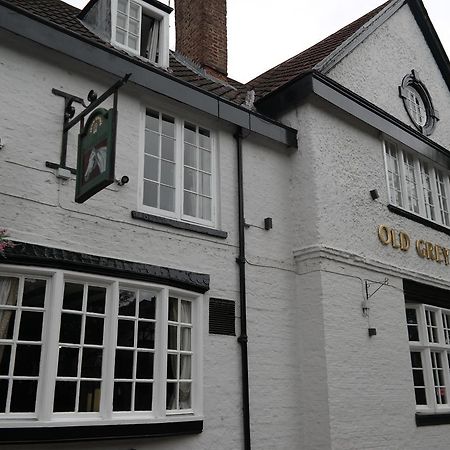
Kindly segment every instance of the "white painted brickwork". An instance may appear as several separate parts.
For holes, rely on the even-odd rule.
[[[286,150],[255,136],[244,140],[244,166],[246,223],[262,226],[264,217],[273,217],[274,227],[270,232],[253,227],[246,230],[248,319],[252,448],[256,450],[448,450],[450,425],[416,428],[415,408],[401,284],[404,277],[450,289],[450,268],[418,257],[413,247],[406,254],[380,244],[375,231],[380,223],[408,232],[412,239],[425,239],[450,248],[450,236],[389,212],[382,144],[379,132],[323,102],[312,98],[308,103],[287,114],[283,121],[300,130],[298,151]],[[81,66],[61,55],[49,52],[4,32],[0,36],[0,85],[9,87],[1,90],[0,135],[7,145],[0,153],[0,227],[7,227],[16,240],[211,274],[211,289],[208,295],[238,300],[236,151],[232,127],[162,98],[139,91],[131,83],[121,90],[119,104],[117,175],[128,175],[131,181],[123,188],[112,186],[81,205],[74,204],[74,179],[62,184],[45,165],[45,161],[59,161],[63,100],[50,94],[53,87],[84,97],[91,88],[103,92],[114,80],[87,66]],[[142,132],[140,124],[145,106],[152,106],[205,125],[217,133],[219,177],[219,228],[229,233],[226,241],[131,219],[130,212],[137,208],[138,158]],[[414,68],[419,70],[442,116],[433,138],[447,149],[450,145],[450,94],[406,5],[328,75],[407,123],[408,119],[397,90],[403,76]],[[204,431],[200,435],[161,439],[64,445],[64,449],[121,450],[132,448],[143,450],[240,450],[243,446],[241,411],[240,350],[235,338],[208,335],[207,311],[204,307]],[[370,300],[370,325],[378,329],[376,337],[367,337],[368,320],[362,314],[364,280],[383,281],[387,276],[389,283]],[[69,163],[74,165],[76,136],[72,131],[69,143]],[[33,445],[36,449],[57,450],[61,445]],[[381,197],[373,202],[369,190],[377,189]]]

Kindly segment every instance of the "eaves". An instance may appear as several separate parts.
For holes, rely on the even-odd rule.
[[[419,132],[377,106],[326,76],[316,71],[312,71],[303,75],[258,101],[257,106],[259,110],[266,114],[278,117],[284,112],[293,109],[305,101],[307,97],[313,95],[322,99],[372,127],[389,136],[440,164],[450,169],[450,151]]]
[[[37,17],[0,0],[0,28],[56,51],[121,78],[128,73],[132,73],[130,80],[134,84],[190,106],[213,116],[250,131],[266,137],[290,147],[297,148],[297,130],[296,130],[220,97],[202,90],[159,69],[151,66],[114,49],[77,34],[46,20]]]

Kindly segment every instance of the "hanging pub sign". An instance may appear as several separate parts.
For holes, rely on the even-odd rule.
[[[115,137],[116,109],[107,110],[103,108],[99,108],[93,111],[79,135],[77,161],[77,171],[75,201],[78,203],[82,203],[115,181],[114,173],[115,161]]]

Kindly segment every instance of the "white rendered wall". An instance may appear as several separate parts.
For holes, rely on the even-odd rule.
[[[116,176],[129,175],[130,181],[124,188],[112,185],[82,205],[74,203],[75,179],[62,183],[45,165],[45,161],[59,162],[64,100],[51,94],[53,87],[85,98],[91,88],[103,93],[115,80],[99,71],[6,33],[0,33],[0,81],[1,87],[0,135],[7,146],[0,152],[0,226],[8,229],[13,239],[52,247],[211,274],[211,288],[204,299],[204,430],[200,435],[161,439],[63,444],[65,449],[94,449],[123,450],[129,448],[171,450],[227,450],[243,448],[240,360],[240,349],[235,337],[208,335],[208,296],[236,300],[237,334],[239,330],[237,220],[236,144],[233,138],[234,128],[183,106],[137,89],[131,82],[120,91]],[[297,321],[291,310],[295,307],[295,279],[291,240],[293,226],[290,217],[291,205],[286,199],[290,187],[291,154],[267,140],[248,138],[244,143],[246,222],[262,227],[264,217],[273,217],[274,227],[270,232],[253,227],[246,231],[248,268],[247,290],[252,444],[256,449],[297,449],[302,431],[299,427],[300,406],[297,375],[299,370],[296,339]],[[138,168],[142,131],[143,112],[146,106],[164,110],[214,130],[217,138],[220,175],[218,182],[219,202],[218,228],[228,232],[228,238],[224,240],[131,219],[131,211],[138,209]],[[75,166],[76,130],[69,135],[68,165]],[[44,444],[32,448],[59,449],[61,444]],[[17,446],[18,450],[31,446]]]
[[[403,77],[415,69],[428,90],[433,102],[434,108],[438,110],[440,116],[440,120],[430,138],[445,147],[449,148],[450,134],[448,124],[450,120],[450,111],[448,107],[450,100],[450,92],[420,29],[415,20],[409,6],[406,4],[330,71],[327,75],[338,82],[376,105],[415,129],[403,105],[403,101],[399,96],[398,88],[401,84]]]

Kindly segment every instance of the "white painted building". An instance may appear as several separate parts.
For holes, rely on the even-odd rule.
[[[92,0],[82,12],[57,0],[0,0],[0,181],[0,228],[6,228],[14,245],[0,259],[0,449],[163,449],[272,450],[447,449],[450,438],[450,220],[449,216],[450,64],[420,0],[391,0],[325,40],[244,85],[226,77],[226,1],[176,1],[177,52],[168,52],[167,21],[171,9],[155,0]],[[100,105],[88,91],[95,90],[99,96],[127,74],[132,74],[119,90],[115,164],[103,153],[103,142],[85,147],[77,168],[78,123],[67,131],[67,146],[62,128],[86,109],[114,108],[113,95]],[[115,181],[82,203],[75,202],[76,169],[83,192],[95,191],[95,181],[107,175],[108,167],[115,167]],[[88,138],[104,130],[101,119],[86,115]]]

